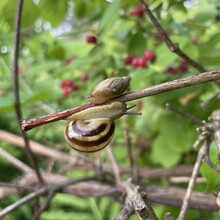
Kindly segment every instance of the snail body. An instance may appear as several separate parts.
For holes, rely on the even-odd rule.
[[[121,102],[112,102],[114,103],[102,105],[89,108],[75,114],[67,118],[67,120],[71,120],[66,126],[64,131],[64,135],[65,139],[69,146],[76,150],[83,152],[87,152],[88,153],[97,151],[102,149],[108,145],[112,139],[114,134],[115,129],[115,125],[114,120],[123,116],[127,109],[126,104]]]
[[[76,150],[88,153],[97,151],[102,149],[108,145],[112,139],[114,134],[115,129],[115,125],[114,120],[121,117],[127,113],[127,107],[125,103],[116,101],[109,104],[103,104],[108,101],[120,95],[128,89],[130,77],[126,76],[121,78],[110,78],[103,81],[98,84],[93,89],[90,94],[90,102],[96,104],[102,104],[104,105],[99,105],[85,109],[74,114],[65,119],[70,121],[66,126],[64,133],[65,139],[69,146]]]
[[[110,78],[106,79],[97,84],[92,90],[89,96],[90,102],[96,104],[101,104],[106,102],[109,101],[109,100],[119,96],[125,92],[128,89],[130,78],[129,76],[125,76],[125,77],[118,78],[120,77]]]
[[[65,119],[70,120],[85,120],[101,118],[107,118],[116,119],[121,117],[126,111],[126,104],[121,102],[112,102],[114,103],[102,105],[89,108],[74,114]]]

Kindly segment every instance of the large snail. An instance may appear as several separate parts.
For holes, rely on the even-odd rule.
[[[125,103],[116,101],[109,104],[98,105],[78,112],[67,118],[69,122],[66,126],[64,133],[65,138],[67,143],[73,148],[79,151],[88,153],[97,151],[102,149],[108,145],[112,139],[114,134],[115,126],[114,120],[124,115],[129,108],[127,108]],[[90,95],[90,100],[92,103],[99,104],[104,103],[115,97],[119,96],[125,91],[126,91],[129,85],[130,77],[124,77],[120,78],[110,78],[100,82],[97,86],[95,86]]]

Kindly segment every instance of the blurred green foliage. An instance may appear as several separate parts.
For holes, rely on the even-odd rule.
[[[107,77],[130,75],[131,79],[130,89],[134,90],[180,78],[198,74],[197,70],[188,65],[187,71],[183,72],[179,71],[175,74],[164,74],[165,69],[170,66],[177,68],[181,59],[169,50],[146,15],[142,17],[131,16],[132,9],[139,4],[137,0],[116,0],[112,1],[96,0],[70,0],[66,1],[52,0],[24,0],[21,29],[19,64],[19,82],[21,103],[23,118],[37,117],[48,113],[42,108],[42,102],[54,110],[70,108],[87,103],[86,96],[96,83]],[[202,120],[207,118],[212,111],[220,107],[219,100],[214,101],[203,111],[199,105],[216,93],[220,88],[214,83],[207,83],[142,99],[139,103],[143,114],[141,117],[126,117],[139,166],[163,167],[167,168],[182,164],[193,164],[197,153],[191,148],[198,135],[195,130],[196,125],[184,118],[165,110],[165,104],[169,103],[175,107]],[[155,16],[173,41],[178,44],[182,50],[208,70],[220,69],[220,2],[216,0],[184,1],[165,0],[147,1]],[[0,128],[11,132],[20,134],[14,111],[11,72],[12,68],[13,38],[13,32],[17,0],[1,0],[0,11]],[[120,209],[119,205],[111,202],[108,198],[97,199],[89,198],[83,199],[72,196],[57,194],[48,208],[43,214],[41,219],[113,219]],[[65,151],[70,151],[69,147],[64,148],[63,130],[64,126],[63,122],[56,122],[54,126],[48,125],[29,131],[30,139],[56,147]],[[145,68],[135,68],[124,63],[124,59],[133,52],[140,58],[146,49],[150,49],[155,53],[156,59]],[[127,153],[124,143],[123,129],[125,125],[118,123],[114,140],[118,144],[113,150],[120,165],[129,165]],[[201,171],[201,175],[207,179],[207,185],[203,192],[216,192],[220,182],[219,176],[203,163]],[[4,159],[0,158],[1,181],[10,181],[20,174],[13,166]],[[4,219],[29,219],[32,211],[30,205],[24,205]],[[62,95],[61,82],[70,78],[80,88],[66,97]],[[28,161],[24,152],[5,142],[1,142],[1,146],[6,150],[23,161]],[[189,211],[188,219],[218,219],[216,213],[209,213],[202,215],[195,211]],[[165,212],[170,211],[176,216],[179,209],[155,205],[155,209],[160,220]],[[153,140],[152,150],[138,150],[138,141]],[[0,202],[0,207],[5,207],[20,197],[16,195],[8,198]],[[95,35],[98,41],[95,45],[86,43],[86,35]],[[216,161],[216,147],[213,143],[211,151],[212,159]],[[47,162],[38,158],[39,167],[45,167]],[[89,80],[84,82],[79,78],[84,74],[88,75]],[[106,160],[106,155],[102,152],[102,159]]]

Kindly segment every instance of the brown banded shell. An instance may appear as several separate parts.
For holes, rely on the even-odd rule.
[[[114,98],[121,95],[122,94],[128,89],[130,78],[129,76],[118,78],[120,77],[110,78],[102,81],[93,88],[90,94],[89,98],[91,103],[97,104],[101,104],[106,102],[113,98]]]
[[[76,150],[88,153],[98,151],[102,149],[108,145],[112,139],[114,134],[115,127],[115,123],[112,119],[108,119],[104,118],[106,119],[80,120],[74,120],[68,123],[65,129],[64,134],[65,139],[69,146]]]

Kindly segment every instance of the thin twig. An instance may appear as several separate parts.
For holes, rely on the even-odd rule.
[[[139,1],[143,8],[146,13],[154,25],[155,26],[162,37],[162,38],[171,52],[173,52],[177,54],[182,58],[187,61],[187,63],[191,64],[191,65],[199,71],[202,72],[206,72],[207,70],[202,66],[192,59],[180,49],[178,44],[177,43],[173,43],[172,41],[162,27],[154,16],[150,9],[149,8],[147,3],[143,0],[139,0]]]
[[[220,96],[220,92],[217,93],[209,99],[206,101],[200,104],[201,108],[204,109],[205,109],[206,106],[215,99],[219,97],[217,96]]]
[[[18,79],[18,61],[19,51],[20,31],[21,18],[22,12],[23,0],[18,0],[17,7],[15,22],[15,28],[14,33],[15,31],[14,42],[14,49],[13,68],[13,75],[12,73],[13,79],[13,84],[14,102],[17,119],[22,136],[25,142],[27,152],[31,165],[35,171],[40,183],[43,184],[43,182],[44,182],[33,156],[32,152],[30,147],[28,138],[24,131],[22,130],[20,121],[21,123],[22,116],[20,104],[19,90]]]
[[[49,191],[51,191],[55,192],[62,189],[63,188],[69,185],[70,185],[85,181],[97,179],[97,177],[96,176],[92,176],[90,177],[86,177],[78,179],[68,179],[68,180],[57,184],[53,184],[47,185],[44,186],[32,193],[24,197],[18,201],[10,205],[6,208],[0,211],[0,218],[4,216],[12,211],[17,208],[31,200]]]
[[[110,143],[106,148],[106,150],[108,154],[112,164],[112,168],[114,176],[115,176],[117,186],[118,184],[119,186],[121,182],[120,169],[115,157],[113,152],[110,146]]]
[[[46,199],[43,204],[42,204],[38,210],[32,218],[31,220],[37,220],[40,216],[43,211],[47,208],[51,200],[55,195],[55,192],[54,191],[50,191],[49,190],[48,195]]]
[[[134,212],[137,214],[140,220],[158,220],[156,216],[155,215],[151,216],[151,212],[149,212],[149,209],[142,198],[141,194],[138,191],[139,187],[136,186],[131,183],[131,179],[130,179],[125,182],[122,183],[122,185],[126,193],[125,205],[121,212],[119,213],[115,219],[116,220],[120,220],[118,219],[124,220],[128,219],[129,215],[130,215]]]
[[[213,81],[220,79],[220,70],[215,70],[217,71],[208,72],[180,79],[175,80],[152,86],[131,92],[128,92],[121,96],[111,100],[111,102],[116,101],[122,102],[126,102],[146,97],[158,94],[165,92],[179,89],[191,86],[208,82]],[[26,119],[22,120],[21,125],[22,123],[22,129],[25,131],[29,130],[35,127],[56,121],[64,119],[77,112],[96,106],[95,104],[88,104],[74,108],[69,109],[62,111],[57,112],[52,114],[43,116],[38,118]]]
[[[200,125],[204,125],[204,123],[200,120],[198,119],[194,116],[181,111],[173,107],[168,103],[166,105],[166,109],[170,110],[190,120],[191,121]]]
[[[204,160],[211,169],[212,169],[219,174],[220,174],[220,169],[218,169],[211,161],[209,155],[211,154],[209,153],[210,147],[209,147],[207,148],[206,149],[206,154]]]
[[[21,190],[30,191],[34,191],[36,188],[28,186],[20,185],[13,183],[9,183],[1,182],[0,180],[0,184],[1,188],[2,186],[6,187],[10,187],[15,188]]]
[[[125,127],[124,130],[124,135],[126,143],[128,153],[128,157],[130,162],[130,166],[132,179],[135,184],[138,184],[138,169],[136,163],[135,158],[132,151],[131,140],[129,133],[129,131],[127,127]],[[126,122],[126,120],[123,121]]]
[[[26,173],[30,172],[31,170],[32,172],[32,169],[21,161],[16,158],[1,148],[0,149],[0,155],[2,156],[9,161],[16,167],[22,171]]]
[[[210,140],[206,140],[205,144],[202,146],[197,155],[197,157],[192,174],[191,178],[189,182],[187,190],[184,197],[183,203],[181,209],[181,210],[177,219],[178,220],[184,220],[187,209],[189,205],[189,201],[191,196],[195,181],[199,171],[202,161],[206,154],[206,150],[209,146],[211,141]]]

